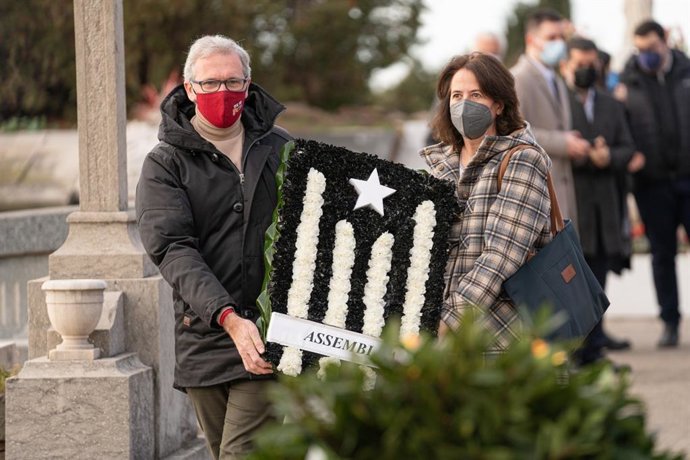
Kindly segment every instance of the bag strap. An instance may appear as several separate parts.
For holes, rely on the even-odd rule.
[[[547,172],[547,186],[551,203],[551,214],[550,212],[551,230],[552,236],[554,236],[563,229],[565,225],[558,201],[550,172]],[[503,177],[508,166],[510,159],[515,152],[528,148],[532,148],[532,146],[524,144],[526,145],[519,145],[506,152],[500,164],[497,179],[497,191],[500,192]]]

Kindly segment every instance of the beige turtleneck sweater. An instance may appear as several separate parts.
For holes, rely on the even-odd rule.
[[[244,128],[240,118],[231,126],[227,128],[219,128],[213,125],[209,122],[199,112],[190,120],[196,131],[205,139],[212,143],[218,150],[228,157],[242,174],[242,155],[244,136]]]

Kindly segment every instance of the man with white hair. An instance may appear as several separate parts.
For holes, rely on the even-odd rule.
[[[273,123],[285,108],[251,80],[250,58],[244,49],[227,37],[218,35],[199,38],[190,48],[184,69],[184,83],[173,90],[161,104],[162,120],[159,131],[159,143],[148,155],[143,165],[136,198],[137,219],[142,241],[147,252],[173,290],[176,352],[175,386],[189,395],[213,458],[235,458],[250,452],[254,433],[271,415],[264,394],[265,386],[272,376],[272,366],[260,357],[265,348],[255,323],[259,316],[256,300],[261,290],[264,272],[263,259],[264,234],[272,220],[272,213],[277,201],[275,179],[281,147],[291,138],[288,133]]]
[[[504,40],[496,34],[492,32],[482,32],[476,35],[474,45],[472,51],[479,52],[492,55],[500,61],[502,62],[505,56],[505,49]]]

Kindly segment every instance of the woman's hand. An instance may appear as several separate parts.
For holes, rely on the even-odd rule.
[[[450,329],[446,323],[442,320],[440,320],[439,324],[438,333],[438,337],[439,339],[443,339],[450,331]]]

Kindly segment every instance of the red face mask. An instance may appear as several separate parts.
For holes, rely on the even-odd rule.
[[[196,93],[197,97],[197,107],[205,119],[213,125],[219,128],[226,128],[231,126],[240,118],[246,97],[246,91],[237,92],[235,91],[219,91],[212,93]]]

